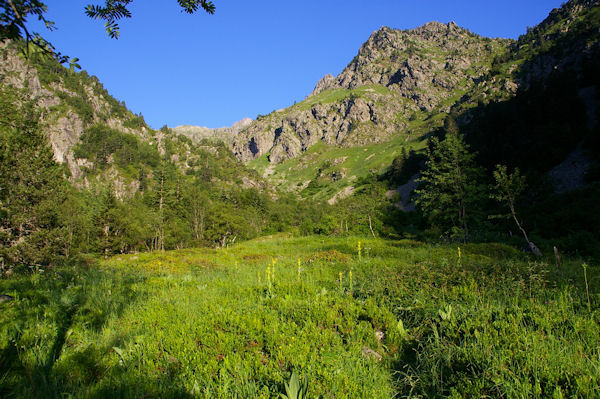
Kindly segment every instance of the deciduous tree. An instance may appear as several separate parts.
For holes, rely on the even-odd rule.
[[[537,256],[541,256],[539,249],[530,241],[528,236],[517,216],[516,209],[516,203],[517,199],[526,188],[525,176],[521,175],[518,167],[511,174],[508,170],[507,166],[503,165],[497,165],[493,174],[496,184],[492,186],[492,190],[490,197],[504,204],[509,209],[510,213],[507,217],[512,217],[515,223],[523,235],[527,243],[529,250]]]
[[[118,21],[124,18],[131,18],[132,14],[128,7],[134,0],[105,0],[104,6],[89,4],[86,8],[85,13],[91,18],[105,21],[105,29],[110,38],[119,38],[120,32]],[[214,14],[216,8],[212,1],[202,0],[176,0],[185,13],[192,14],[201,9],[210,14]]]

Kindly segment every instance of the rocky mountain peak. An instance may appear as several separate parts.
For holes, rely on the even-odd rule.
[[[375,84],[387,86],[398,85],[402,88],[406,76],[414,78],[414,73],[408,70],[425,69],[425,75],[431,78],[430,82],[421,82],[428,85],[438,74],[435,70],[439,70],[443,75],[443,69],[452,70],[455,63],[464,64],[482,63],[486,59],[491,56],[492,45],[486,46],[485,39],[458,26],[453,22],[448,23],[430,22],[412,30],[395,30],[387,27],[383,27],[373,33],[361,47],[357,55],[336,79],[334,86],[341,88],[350,89],[366,85]],[[419,68],[414,68],[417,64],[421,64]]]
[[[310,97],[316,95],[329,88],[330,88],[335,81],[335,77],[331,74],[327,74],[322,78],[318,81],[314,89],[308,97]]]
[[[428,22],[421,26],[412,30],[413,33],[421,36],[424,38],[429,39],[436,35],[447,35],[453,32],[465,32],[466,30],[459,27],[454,22],[450,22],[445,24],[437,21],[431,21],[433,22]]]
[[[251,124],[253,121],[253,119],[246,117],[241,120],[234,123],[231,128],[236,131],[238,132],[240,131]]]

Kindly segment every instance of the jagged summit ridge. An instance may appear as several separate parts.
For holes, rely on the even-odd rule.
[[[309,97],[328,89],[341,88],[351,89],[368,84],[381,84],[387,86],[398,82],[394,81],[389,73],[376,73],[374,77],[370,75],[371,70],[364,70],[368,65],[382,60],[386,58],[393,63],[398,57],[400,52],[406,51],[415,46],[414,37],[430,42],[440,47],[449,46],[451,50],[457,49],[453,42],[461,36],[476,36],[466,29],[459,27],[455,22],[443,23],[434,21],[426,23],[420,27],[410,30],[397,30],[384,26],[372,33],[368,40],[362,45],[357,55],[343,71],[336,77],[330,74],[324,76],[318,83]],[[388,72],[392,72],[394,68],[389,68]]]
[[[373,33],[361,47],[357,55],[341,73],[330,87],[337,87],[351,89],[369,84],[378,84],[386,86],[401,85],[404,74],[402,68],[421,61],[425,58],[431,58],[444,62],[443,69],[452,70],[454,66],[463,67],[466,60],[480,57],[485,51],[485,45],[481,36],[476,35],[452,22],[446,24],[438,22],[430,22],[411,30],[397,30],[387,27],[383,27]],[[439,55],[446,55],[446,59],[442,59]],[[472,54],[466,50],[473,49]]]

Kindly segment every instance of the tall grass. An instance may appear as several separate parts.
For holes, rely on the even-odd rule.
[[[0,397],[139,397],[274,398],[284,391],[292,370],[309,385],[309,396],[358,398],[421,397],[600,397],[600,321],[597,266],[589,264],[583,277],[580,259],[566,259],[560,272],[543,261],[535,261],[511,248],[496,244],[456,246],[434,246],[412,241],[393,242],[367,238],[279,237],[248,242],[223,250],[200,249],[115,257],[90,267],[74,267],[0,280],[0,291],[17,299],[0,305]]]

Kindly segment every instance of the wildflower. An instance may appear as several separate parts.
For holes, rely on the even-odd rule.
[[[357,245],[358,253],[359,261],[361,258],[361,249],[362,251],[361,243],[359,240]]]
[[[349,272],[349,287],[351,293],[353,289],[353,274],[351,269]]]

